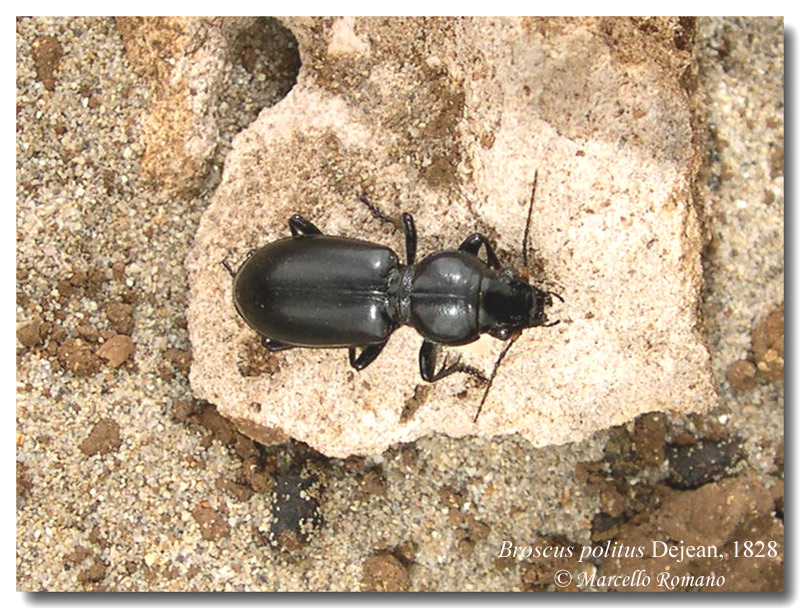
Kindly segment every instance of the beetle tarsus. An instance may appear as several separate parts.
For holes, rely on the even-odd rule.
[[[477,257],[482,244],[484,246],[487,256],[487,261],[490,268],[497,269],[501,267],[498,259],[487,237],[479,233],[474,233],[465,239],[459,248],[459,250],[469,253]]]
[[[313,223],[298,214],[293,214],[288,222],[289,227],[293,238],[301,238],[305,236],[321,235],[322,233]]]
[[[394,227],[397,228],[396,220],[394,220],[386,214],[376,205],[369,200],[365,195],[361,195],[359,199],[368,209],[374,218],[388,224],[390,224]]]
[[[385,346],[386,342],[365,346],[360,354],[356,356],[357,348],[358,347],[354,346],[349,347],[349,357],[350,365],[355,369],[359,371],[362,370],[372,363],[379,355]]]
[[[473,366],[465,365],[460,365],[459,372],[467,374],[471,376],[483,384],[488,382],[488,378],[479,370]]]

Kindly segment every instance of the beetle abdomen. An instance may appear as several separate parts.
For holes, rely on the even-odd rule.
[[[392,249],[364,241],[319,235],[279,240],[257,250],[241,267],[234,283],[234,299],[243,318],[256,331],[274,341],[299,346],[339,347],[384,342],[396,326],[395,313],[390,300],[390,283],[397,278],[398,260]]]

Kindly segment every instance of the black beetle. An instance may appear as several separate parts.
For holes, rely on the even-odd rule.
[[[489,385],[509,347],[524,328],[546,325],[546,308],[552,305],[552,293],[535,287],[510,268],[502,268],[488,239],[478,232],[466,238],[457,250],[441,250],[416,262],[417,237],[413,217],[406,212],[402,216],[405,235],[406,265],[402,264],[392,249],[367,241],[324,235],[315,225],[296,213],[288,221],[292,236],[257,248],[235,274],[226,262],[222,263],[234,278],[233,295],[236,309],[247,324],[262,336],[262,343],[270,352],[296,347],[348,348],[351,366],[360,371],[375,360],[399,325],[411,325],[425,338],[418,355],[422,379],[432,383],[456,372],[464,372],[486,381],[479,371],[458,361],[436,370],[437,345],[461,345],[476,341],[483,332],[502,340],[511,340],[496,362]],[[527,268],[528,225],[522,247]],[[477,258],[481,245],[486,251],[487,263]],[[488,385],[475,418],[479,415],[489,389]],[[536,177],[532,188],[531,207],[536,187]]]

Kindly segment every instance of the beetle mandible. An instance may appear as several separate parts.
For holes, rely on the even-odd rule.
[[[297,347],[348,348],[350,365],[361,371],[378,357],[393,332],[401,325],[412,325],[424,339],[419,352],[420,374],[425,381],[434,382],[459,371],[487,381],[479,371],[458,361],[436,368],[437,345],[462,345],[475,341],[484,333],[509,342],[496,362],[475,418],[476,422],[500,363],[523,329],[547,324],[546,308],[552,305],[552,296],[562,297],[529,284],[525,277],[501,265],[487,237],[477,232],[466,238],[457,250],[440,250],[416,261],[417,235],[412,215],[402,214],[407,263],[401,263],[393,249],[371,242],[323,234],[314,224],[296,213],[288,221],[291,237],[269,243],[256,250],[235,273],[226,262],[222,263],[233,277],[233,297],[237,311],[247,324],[261,336],[263,346],[272,352]],[[523,257],[527,274],[527,237],[538,174],[534,179],[523,243]],[[486,254],[486,263],[477,256],[482,245]]]

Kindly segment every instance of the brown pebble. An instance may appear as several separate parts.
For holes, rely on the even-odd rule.
[[[770,176],[773,179],[784,174],[784,143],[782,139],[771,148],[769,156]]]
[[[416,447],[412,444],[406,444],[401,447],[401,458],[403,465],[407,468],[414,468],[418,463],[419,457],[419,453]]]
[[[63,55],[63,50],[57,38],[53,36],[40,36],[34,42],[32,46],[32,51],[37,78],[41,81],[47,90],[52,91],[55,89],[56,79],[55,74],[59,66],[59,62]]]
[[[286,443],[289,439],[288,435],[281,429],[277,427],[267,427],[242,419],[236,419],[234,422],[238,431],[250,438],[266,446]]]
[[[95,354],[90,346],[81,339],[73,339],[64,342],[57,350],[58,360],[69,372],[78,377],[86,377],[95,374],[101,368],[101,360]]]
[[[487,524],[480,521],[474,520],[470,528],[470,538],[475,541],[482,541],[487,539],[491,531],[491,527]]]
[[[726,425],[720,422],[720,416],[728,414],[724,409],[717,409],[703,414],[694,414],[690,415],[690,419],[694,425],[697,432],[703,439],[713,442],[720,442],[729,439],[729,430]]]
[[[233,449],[242,460],[259,456],[259,451],[254,441],[248,437],[238,432],[234,439]]]
[[[104,341],[106,341],[110,339],[116,335],[118,335],[111,331],[106,329],[102,329],[97,333],[99,333],[99,337]]]
[[[182,400],[174,403],[172,407],[171,414],[172,419],[177,422],[185,422],[192,416],[198,413],[200,410],[199,404],[195,401],[189,400]]]
[[[193,456],[190,455],[185,457],[184,459],[187,464],[187,466],[193,469],[205,470],[206,466],[205,460],[201,457]]]
[[[127,361],[133,354],[135,349],[134,344],[130,337],[126,335],[116,335],[107,341],[97,349],[96,354],[107,361],[109,366],[114,368],[118,367]]]
[[[254,493],[252,489],[247,486],[223,477],[218,477],[215,483],[216,488],[229,494],[239,502],[245,502],[251,498]]]
[[[402,592],[409,590],[410,582],[407,570],[397,558],[387,553],[381,553],[367,559],[364,563],[363,567],[362,590],[369,591]]]
[[[468,539],[465,538],[458,541],[457,546],[457,551],[458,555],[462,558],[467,558],[471,556],[474,550],[474,543]]]
[[[60,300],[64,301],[69,298],[72,294],[73,288],[68,279],[63,279],[57,283],[57,289],[61,297]]]
[[[509,556],[504,556],[495,558],[493,566],[495,570],[500,571],[511,569],[515,566],[517,560],[513,557]]]
[[[302,542],[297,533],[291,530],[283,530],[277,535],[276,542],[281,549],[288,552],[296,551],[302,547]]]
[[[77,332],[79,336],[88,342],[96,343],[99,338],[99,333],[95,329],[88,325],[84,324],[80,324],[77,328]]]
[[[96,544],[103,548],[107,547],[109,543],[99,525],[95,525],[92,529],[90,533],[88,538],[91,543]]]
[[[96,583],[102,581],[106,575],[106,565],[98,559],[96,558],[93,564],[87,569],[81,572],[78,576],[78,581],[82,583]]]
[[[70,284],[75,287],[83,287],[86,283],[88,276],[86,271],[78,269],[74,269],[72,274],[69,280]]]
[[[89,294],[96,294],[102,287],[106,281],[104,268],[99,267],[92,267],[87,272],[87,278],[85,286],[86,289]]]
[[[18,501],[25,499],[33,486],[28,474],[26,465],[20,462],[16,462],[16,496]]]
[[[609,483],[605,485],[600,486],[600,501],[602,512],[613,518],[617,518],[623,514],[626,504],[625,498],[617,489],[614,485]]]
[[[275,479],[269,470],[264,468],[259,461],[258,457],[250,457],[242,464],[242,471],[245,478],[250,487],[257,493],[268,493],[275,485]]]
[[[157,365],[156,372],[161,380],[165,382],[170,382],[174,377],[174,373],[171,367],[169,367],[162,361]]]
[[[116,450],[121,446],[120,429],[118,423],[114,420],[109,418],[98,421],[87,438],[79,445],[80,449],[85,455],[90,456],[97,454],[106,454]]]
[[[408,566],[415,562],[417,553],[418,546],[414,541],[409,539],[396,546],[393,552],[393,555],[398,558],[403,565]]]
[[[696,443],[697,439],[691,432],[684,430],[676,432],[673,436],[671,443],[674,445],[684,446],[688,446]]]
[[[63,561],[65,568],[67,569],[80,563],[87,558],[92,555],[92,551],[88,548],[76,545],[70,553],[64,556]]]
[[[126,265],[123,262],[119,261],[112,264],[112,272],[115,279],[120,282],[124,281]]]
[[[109,302],[103,307],[112,330],[119,334],[125,334],[130,335],[134,327],[133,309],[131,305],[120,302]]]
[[[41,325],[37,320],[22,327],[17,330],[17,338],[24,347],[29,349],[39,345],[43,342],[41,330]]]
[[[756,383],[756,366],[751,362],[747,360],[739,360],[732,363],[728,368],[726,372],[726,379],[735,391],[745,391],[754,388]]]
[[[138,300],[138,293],[135,289],[127,289],[122,291],[120,296],[122,301],[127,304],[135,304]]]
[[[204,401],[203,403],[198,405],[199,412],[196,416],[194,421],[211,431],[213,437],[226,445],[231,444],[234,440],[237,432],[232,422],[219,414],[215,406]]]
[[[256,62],[257,57],[257,53],[251,45],[245,45],[242,49],[240,54],[240,58],[242,65],[247,72],[251,74],[253,73]]]
[[[171,348],[164,351],[163,358],[176,366],[182,373],[188,373],[190,368],[192,359],[191,352],[180,349]]]
[[[667,431],[666,418],[662,413],[647,413],[636,418],[633,438],[637,453],[644,466],[659,466],[665,461],[665,435]]]
[[[784,376],[784,303],[773,310],[760,322],[754,328],[752,334],[752,346],[755,362],[759,373],[774,381],[782,381]]]
[[[110,170],[104,170],[102,175],[102,179],[106,194],[111,195],[115,192],[115,173]],[[112,269],[113,272],[113,266]]]
[[[364,474],[359,482],[359,486],[356,495],[356,500],[362,502],[367,500],[373,496],[384,496],[386,493],[386,482],[382,473],[379,469],[371,469]]]
[[[60,325],[56,325],[56,326],[52,328],[52,337],[54,341],[60,344],[65,341],[68,335],[67,331]]]
[[[200,505],[193,510],[192,515],[200,527],[201,534],[205,540],[215,542],[230,535],[230,527],[227,521],[215,510],[209,506]]]

